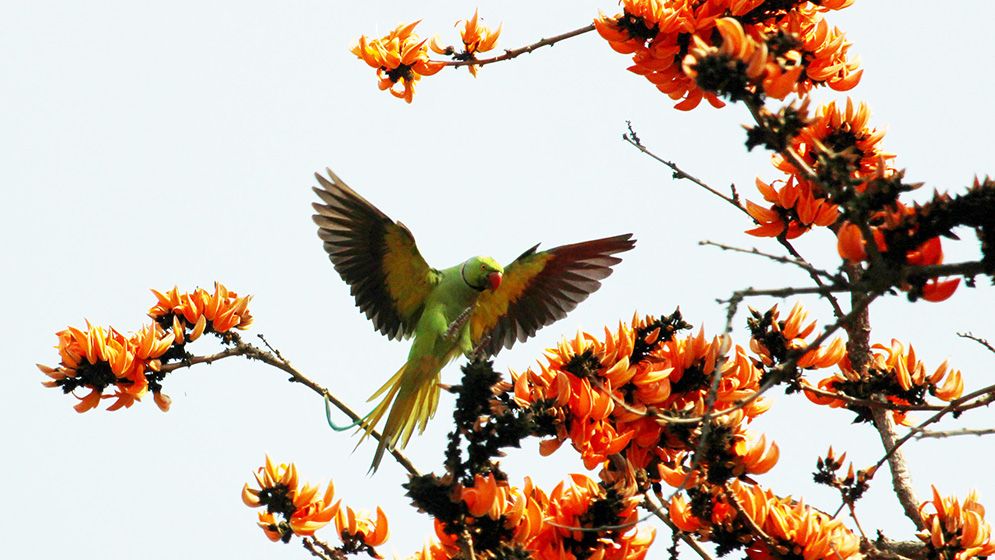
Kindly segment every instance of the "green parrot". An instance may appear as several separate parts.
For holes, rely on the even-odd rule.
[[[394,221],[357,193],[328,168],[329,178],[314,174],[320,186],[313,189],[322,201],[313,203],[318,233],[334,267],[349,286],[359,308],[372,321],[376,329],[391,339],[414,337],[406,363],[368,400],[381,399],[362,424],[367,436],[386,415],[387,419],[370,469],[375,472],[386,450],[407,446],[416,425],[421,433],[438,407],[440,370],[461,354],[490,356],[534,335],[540,328],[562,318],[597,289],[621,259],[612,255],[632,249],[635,242],[629,234],[567,245],[539,252],[534,245],[505,268],[490,257],[474,256],[453,267],[440,270],[430,267],[420,254],[410,231],[402,223]]]

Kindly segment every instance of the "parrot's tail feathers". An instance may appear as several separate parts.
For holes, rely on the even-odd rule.
[[[400,447],[404,447],[409,441],[415,427],[419,427],[419,432],[424,430],[428,421],[434,414],[438,404],[439,392],[438,382],[441,366],[436,359],[425,357],[420,360],[406,363],[372,398],[384,395],[381,401],[377,404],[364,427],[368,436],[383,416],[387,416],[370,471],[375,471],[379,465],[385,451],[396,448],[400,440]]]
[[[389,389],[395,388],[395,392],[399,380],[403,375],[406,370],[408,364],[406,363],[372,395],[369,397],[367,402],[371,402]]]
[[[401,383],[399,382],[406,370],[408,364],[404,364],[393,377],[371,396],[368,402],[387,392],[382,399],[371,411],[367,416],[362,426],[364,433],[360,443],[373,431],[390,408],[391,403],[394,401],[397,394],[401,388]]]

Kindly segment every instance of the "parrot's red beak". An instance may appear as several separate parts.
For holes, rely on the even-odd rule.
[[[502,281],[502,274],[499,272],[491,272],[487,277],[489,283],[492,290],[497,290],[500,285]]]

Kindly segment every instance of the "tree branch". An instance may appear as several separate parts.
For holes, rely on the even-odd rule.
[[[895,428],[890,412],[879,408],[871,409],[875,426],[880,435],[883,446],[888,452],[885,458],[888,462],[892,476],[893,489],[908,518],[912,520],[918,530],[924,529],[922,518],[918,509],[920,503],[912,487],[911,479],[904,456],[900,448],[901,444],[897,439]],[[878,466],[883,463],[879,462]]]
[[[915,439],[937,438],[938,439],[968,435],[979,436],[990,435],[995,434],[995,428],[973,429],[966,429],[943,431],[927,431],[925,430],[917,431]]]
[[[260,361],[290,374],[290,382],[302,384],[323,397],[327,397],[330,402],[352,420],[359,424],[363,419],[343,402],[329,392],[327,388],[320,385],[306,376],[294,367],[276,351],[267,351],[235,338],[234,346],[218,353],[205,356],[192,357],[184,361],[162,366],[159,371],[166,373],[200,364],[212,363],[219,360],[234,356],[242,356],[248,359]],[[388,448],[390,453],[399,464],[412,476],[420,476],[419,472],[409,460],[398,450]],[[383,436],[377,431],[373,430],[369,434],[379,442]]]
[[[983,338],[978,337],[969,332],[965,333],[957,333],[957,336],[968,339],[972,340],[980,344],[991,352],[995,354],[995,347],[987,340]]]
[[[550,46],[562,41],[587,33],[595,29],[593,23],[586,26],[564,33],[551,37],[542,39],[536,42],[517,49],[505,50],[504,54],[499,56],[481,59],[473,59],[453,61],[447,61],[443,64],[453,67],[471,66],[481,66],[512,59],[545,46]]]

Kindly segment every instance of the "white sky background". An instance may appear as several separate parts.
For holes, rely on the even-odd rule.
[[[697,246],[703,238],[776,251],[776,243],[742,235],[750,225],[743,215],[688,183],[674,182],[667,170],[619,140],[629,118],[649,147],[721,189],[732,183],[754,200],[753,177],[776,178],[765,153],[744,151],[741,107],[680,112],[593,33],[481,71],[478,80],[450,69],[420,82],[413,106],[378,91],[373,71],[347,51],[359,34],[375,36],[402,22],[423,18],[419,32],[454,40],[453,21],[472,15],[473,5],[455,2],[175,2],[121,1],[4,3],[0,13],[0,169],[5,304],[1,330],[7,386],[0,397],[5,516],[0,556],[15,558],[306,558],[297,538],[291,546],[269,543],[238,496],[267,451],[278,461],[296,461],[306,482],[336,480],[337,496],[356,508],[385,507],[392,523],[392,539],[382,552],[408,555],[431,533],[431,520],[408,507],[400,486],[405,474],[389,458],[374,478],[365,476],[373,445],[351,452],[355,440],[325,427],[320,399],[273,368],[235,359],[172,374],[164,383],[174,408],[164,415],[149,400],[127,411],[74,413],[74,399],[43,387],[34,363],[57,364],[54,331],[89,320],[128,331],[140,328],[154,299],[147,289],[210,287],[216,279],[240,293],[253,293],[254,333],[264,333],[295,365],[357,407],[402,363],[408,347],[375,333],[328,262],[310,220],[312,173],[329,165],[382,210],[411,227],[428,262],[445,267],[482,252],[506,263],[537,241],[550,246],[631,231],[640,240],[604,287],[567,318],[497,358],[497,368],[523,370],[560,337],[632,317],[632,312],[669,313],[679,304],[689,320],[717,334],[726,310],[714,301],[738,288],[802,285],[807,278],[784,266]],[[990,30],[995,8],[984,0],[947,3],[866,0],[829,19],[844,28],[867,71],[852,96],[870,102],[874,125],[889,129],[884,142],[913,179],[958,192],[977,174],[992,173],[995,42]],[[910,340],[931,369],[946,357],[964,371],[969,390],[993,383],[995,357],[954,334],[964,330],[995,339],[992,288],[960,289],[948,303],[911,305],[899,296],[877,303],[872,312],[874,341]],[[781,445],[782,459],[762,483],[832,512],[838,503],[833,493],[809,483],[816,459],[831,443],[865,467],[883,454],[869,426],[850,426],[851,414],[818,407],[777,390],[774,409],[755,424]],[[993,439],[921,441],[907,447],[916,489],[925,499],[932,481],[950,495],[980,489],[982,503],[995,508],[995,485],[989,471]],[[489,24],[505,23],[499,47],[510,48],[584,25],[600,10],[615,12],[615,2],[482,2],[481,13]],[[912,536],[882,471],[858,511],[865,529],[883,528],[893,539]],[[565,447],[554,462],[538,459],[534,444],[504,462],[516,481],[530,473],[548,489],[576,464]],[[423,472],[439,468],[452,399],[444,396],[435,421],[406,451]],[[834,239],[819,231],[798,244],[817,263],[836,264]],[[975,257],[973,233],[962,243],[944,242],[949,261]],[[986,410],[968,413],[955,426],[991,427],[995,414]],[[737,323],[737,342],[747,342],[742,312]],[[456,383],[459,369],[453,364],[443,378]],[[217,348],[207,340],[192,347],[205,353]],[[670,539],[662,528],[656,558]]]

